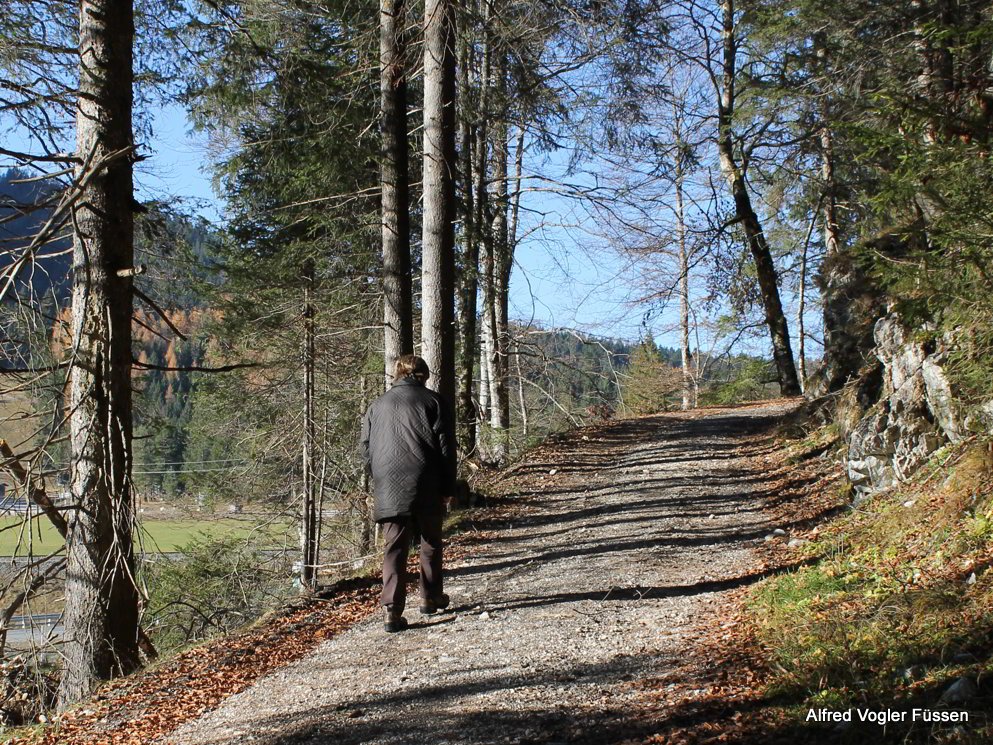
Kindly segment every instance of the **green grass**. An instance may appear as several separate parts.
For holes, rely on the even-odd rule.
[[[215,537],[248,537],[254,534],[274,547],[295,544],[296,538],[290,526],[283,520],[260,525],[255,520],[244,518],[206,518],[199,520],[147,520],[142,522],[140,536],[136,542],[148,553],[175,552],[195,538],[206,536]],[[60,548],[62,539],[44,516],[35,518],[29,527],[16,517],[2,517],[0,521],[0,556],[27,555],[30,547],[35,555],[54,552]]]
[[[993,669],[989,646],[993,635],[993,571],[989,567],[993,546],[993,460],[986,442],[941,451],[915,481],[887,494],[880,494],[828,526],[814,546],[820,556],[814,564],[765,581],[752,590],[748,603],[753,627],[772,664],[768,693],[803,713],[807,707],[846,707],[860,702],[888,706],[911,700],[934,705],[944,689],[961,674],[983,682]]]

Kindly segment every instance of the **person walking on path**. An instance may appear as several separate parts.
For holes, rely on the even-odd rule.
[[[403,614],[406,600],[407,558],[412,537],[420,534],[420,611],[425,614],[432,614],[449,606],[449,598],[443,591],[442,562],[442,525],[446,500],[455,494],[456,474],[454,422],[451,409],[441,396],[424,386],[431,373],[423,358],[406,354],[397,360],[393,386],[370,405],[362,423],[361,443],[363,458],[372,475],[375,496],[374,519],[381,525],[384,542],[382,605],[385,609],[385,631],[392,633],[408,628]]]

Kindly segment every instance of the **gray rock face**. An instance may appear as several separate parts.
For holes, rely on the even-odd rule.
[[[941,365],[944,360],[937,355],[932,355],[924,359],[921,369],[921,374],[925,387],[927,404],[939,426],[951,442],[956,443],[964,439],[967,433],[959,407],[953,395],[949,381]]]
[[[968,414],[965,419],[965,425],[967,430],[971,432],[993,432],[993,399],[982,404]]]
[[[968,701],[978,695],[978,689],[975,683],[969,678],[961,677],[954,682],[943,694],[940,699],[940,703],[949,704],[960,704]]]
[[[894,313],[877,320],[874,329],[876,353],[883,366],[883,389],[880,401],[856,425],[849,438],[848,475],[859,498],[907,479],[943,444],[960,442],[969,430],[944,368],[947,356],[944,339],[931,344],[916,340]]]
[[[825,348],[822,362],[806,382],[806,393],[813,398],[839,391],[851,380],[856,377],[865,361],[866,351],[873,347],[873,322],[885,312],[884,298],[879,288],[855,262],[848,251],[828,253],[822,264],[818,280],[822,292]]]

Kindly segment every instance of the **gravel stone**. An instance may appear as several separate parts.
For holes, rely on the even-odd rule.
[[[445,570],[452,605],[443,616],[420,616],[408,610],[409,630],[387,636],[378,615],[323,643],[307,656],[266,677],[159,742],[180,745],[234,745],[249,739],[267,745],[329,744],[342,745],[479,745],[494,743],[608,743],[652,735],[654,723],[644,709],[637,681],[661,676],[682,662],[692,630],[705,615],[720,614],[724,596],[756,568],[755,543],[773,530],[759,506],[763,470],[749,459],[761,446],[755,437],[792,406],[778,402],[757,406],[620,421],[557,444],[555,483],[539,481],[549,462],[516,468],[513,477],[533,510],[474,551],[473,556]]]

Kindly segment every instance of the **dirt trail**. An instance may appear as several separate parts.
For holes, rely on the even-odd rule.
[[[286,745],[304,743],[428,745],[492,743],[614,743],[658,732],[640,706],[643,694],[633,681],[661,676],[683,660],[692,630],[704,616],[721,612],[725,592],[755,579],[758,560],[753,548],[773,528],[761,508],[765,476],[756,456],[770,450],[769,428],[791,405],[777,401],[759,406],[625,421],[570,436],[562,445],[539,451],[513,474],[515,493],[528,497],[528,512],[447,571],[447,589],[454,601],[451,613],[427,618],[408,608],[409,631],[385,636],[379,615],[320,645],[310,655],[266,677],[201,718],[182,726],[166,739],[171,743],[261,743]]]

